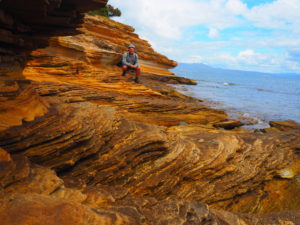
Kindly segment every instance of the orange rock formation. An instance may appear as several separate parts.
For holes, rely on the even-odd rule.
[[[253,132],[233,128],[242,125],[237,121],[228,121],[226,113],[203,106],[200,100],[181,94],[167,84],[196,84],[192,81],[174,75],[166,69],[176,66],[175,62],[155,52],[145,40],[141,40],[131,27],[105,18],[86,15],[83,26],[79,29],[82,34],[71,35],[79,32],[76,28],[83,20],[81,12],[105,5],[105,0],[40,0],[30,4],[22,4],[17,0],[1,0],[0,5],[0,20],[3,26],[0,42],[6,44],[1,48],[0,113],[0,217],[1,225],[62,224],[256,224],[300,224],[299,211],[277,212],[284,210],[299,210],[300,203],[295,196],[299,195],[298,174],[299,170],[300,126],[293,122],[271,122],[271,128]],[[142,71],[142,84],[133,83],[130,73],[125,77],[120,77],[120,69],[116,65],[129,43],[135,44],[141,60]],[[32,11],[39,16],[33,18]],[[270,213],[261,215],[256,213]]]
[[[150,72],[158,74],[172,75],[167,69],[175,67],[177,63],[154,51],[147,41],[140,39],[138,35],[134,33],[134,28],[100,16],[90,16],[86,14],[84,21],[83,28],[80,29],[84,34],[73,36],[51,38],[49,47],[32,52],[32,59],[28,64],[24,74],[31,79],[42,79],[33,75],[37,74],[67,76],[78,76],[94,78],[101,76],[105,76],[109,73],[120,73],[120,70],[116,66],[120,60],[123,53],[127,51],[127,48],[130,43],[134,43],[140,59],[140,65],[143,72]]]

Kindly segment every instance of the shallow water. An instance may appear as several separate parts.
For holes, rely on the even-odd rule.
[[[186,77],[197,81],[199,85],[193,86],[187,86],[183,85],[182,91],[186,94],[205,100],[208,105],[215,108],[224,110],[233,117],[248,117],[257,120],[257,124],[263,126],[270,120],[292,120],[300,122],[300,75],[274,74],[263,74],[239,71],[233,71],[231,74],[230,71],[220,72],[206,72],[188,69],[179,68],[172,71],[178,75]]]

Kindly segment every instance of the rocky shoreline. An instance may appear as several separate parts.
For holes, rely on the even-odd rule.
[[[236,121],[235,124],[237,125],[232,128],[239,127],[240,127],[246,130],[254,131],[259,130],[270,127],[269,122],[269,121],[262,119],[260,115],[257,113],[252,113],[246,112],[241,109],[234,108],[227,104],[226,105],[222,102],[220,101],[216,101],[209,99],[205,98],[205,95],[201,100],[203,105],[209,108],[225,111],[228,116],[227,119],[232,121]],[[173,87],[178,91],[185,95],[192,97],[197,98],[197,94],[195,93],[194,92],[193,88],[190,88],[188,84],[184,84],[182,85],[174,85]],[[241,123],[236,122],[238,121]]]
[[[272,123],[272,130],[266,129],[259,134],[239,129],[227,130],[216,128],[215,124],[227,119],[224,112],[203,107],[198,99],[185,96],[166,86],[166,82],[157,81],[151,74],[143,74],[141,85],[135,84],[129,76],[124,78],[113,73],[110,78],[105,76],[105,87],[99,79],[93,87],[90,82],[78,85],[75,79],[71,82],[58,82],[42,81],[33,83],[40,96],[52,105],[48,114],[31,122],[26,122],[21,126],[8,129],[0,133],[0,146],[11,154],[1,151],[1,158],[7,159],[2,175],[2,218],[7,218],[7,224],[14,224],[11,219],[5,216],[9,213],[18,219],[18,224],[23,224],[23,219],[34,221],[25,211],[20,211],[20,205],[36,209],[45,207],[53,213],[57,207],[65,206],[60,217],[75,217],[67,208],[76,209],[83,218],[92,218],[93,224],[102,223],[107,220],[109,225],[118,223],[112,217],[117,216],[119,224],[157,224],[167,222],[173,224],[242,224],[253,224],[258,221],[262,224],[271,224],[275,221],[298,221],[297,213],[288,212],[279,214],[264,215],[234,214],[220,210],[243,213],[263,213],[282,210],[287,208],[297,209],[299,203],[293,197],[299,190],[292,177],[297,177],[298,170],[297,153],[300,128],[298,124],[288,123]],[[71,224],[86,224],[73,221]],[[212,209],[200,202],[208,204]],[[97,210],[95,214],[90,209]],[[43,221],[43,216],[37,220]],[[57,218],[52,218],[55,224]]]
[[[27,61],[21,71],[12,71],[15,58],[4,56],[13,64],[1,64],[0,119],[0,220],[2,225],[65,224],[205,224],[298,224],[300,220],[299,205],[299,177],[300,125],[291,121],[281,122],[270,122],[271,127],[255,132],[240,129],[239,121],[228,120],[228,115],[223,111],[204,106],[201,100],[182,94],[167,84],[196,84],[191,80],[175,76],[166,69],[176,66],[175,62],[155,52],[147,42],[136,35],[133,28],[104,18],[86,16],[79,35],[58,37],[48,31],[47,48],[34,47],[19,57]],[[133,83],[131,73],[124,77],[120,76],[120,69],[115,65],[128,43],[133,42],[140,50],[142,71],[141,84]],[[103,5],[106,1],[88,1],[83,4],[78,1],[68,0],[60,12],[56,12],[58,1],[50,1],[55,7],[41,7],[34,10],[48,10],[46,14],[60,17],[74,11],[78,13]],[[31,17],[22,17],[29,28],[37,29],[35,20]],[[8,12],[13,12],[13,7],[5,0],[0,5]],[[68,35],[74,28],[70,27],[63,32]],[[50,24],[57,20],[45,18]],[[41,0],[41,6],[47,3]],[[8,25],[5,29],[14,29]]]

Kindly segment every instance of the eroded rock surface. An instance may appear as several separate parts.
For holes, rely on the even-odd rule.
[[[2,0],[0,3],[0,98],[0,131],[12,126],[21,125],[23,121],[31,121],[35,118],[46,114],[48,110],[48,105],[35,92],[30,82],[26,80],[22,73],[28,58],[28,54],[33,50],[39,48],[46,47],[49,42],[49,37],[55,35],[68,35],[80,32],[76,29],[83,21],[83,12],[92,9],[105,6],[107,0],[88,0],[84,2],[75,0],[33,0],[29,1],[11,0]]]
[[[174,67],[177,63],[154,51],[146,40],[141,40],[131,27],[104,18],[85,15],[83,27],[77,30],[83,20],[81,12],[106,5],[106,1],[96,0],[83,1],[69,0],[37,1],[33,4],[0,0],[1,41],[4,47],[1,51],[0,110],[0,220],[3,225],[43,224],[223,224],[299,224],[299,202],[295,196],[299,196],[299,151],[300,125],[293,122],[270,122],[271,128],[255,132],[238,129],[240,122],[228,120],[226,113],[203,106],[201,100],[186,96],[178,92],[167,84],[196,84],[193,81],[175,76],[166,69]],[[137,84],[132,81],[133,74],[121,77],[119,68],[115,66],[129,43],[135,44],[141,58],[142,74],[142,84]],[[70,35],[82,32],[76,36],[50,37],[57,35]],[[29,12],[33,12],[38,15],[34,17]]]
[[[233,225],[244,224],[298,224],[300,217],[297,211],[252,216],[245,214],[235,214],[220,210],[213,210],[197,201],[186,201],[175,199],[171,200],[158,200],[153,197],[145,197],[132,196],[130,192],[127,188],[114,186],[102,185],[95,187],[89,187],[83,192],[65,187],[63,180],[57,177],[53,171],[47,168],[31,164],[24,156],[13,158],[7,153],[0,148],[0,167],[10,175],[9,181],[0,173],[1,188],[0,197],[0,214],[1,224],[5,225],[36,224],[90,224],[94,225],[101,224],[218,224],[229,224]]]

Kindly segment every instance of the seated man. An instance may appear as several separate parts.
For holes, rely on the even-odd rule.
[[[134,81],[137,83],[141,82],[139,80],[140,72],[141,74],[140,68],[138,65],[138,56],[135,52],[135,46],[132,44],[131,43],[128,47],[128,52],[124,53],[122,57],[122,68],[123,72],[122,75],[125,76],[127,71],[130,70],[135,70],[136,76]]]

